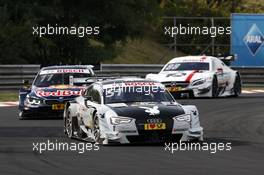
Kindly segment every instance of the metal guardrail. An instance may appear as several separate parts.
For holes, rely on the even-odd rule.
[[[0,65],[0,90],[11,90],[18,89],[22,86],[23,80],[28,80],[32,81],[39,70],[40,69],[40,65]]]
[[[260,86],[264,87],[264,67],[231,67],[235,70],[239,70],[238,71],[241,75],[242,81],[244,86]]]
[[[28,80],[32,82],[40,68],[40,65],[0,65],[0,90],[17,90],[22,86],[23,80]],[[146,74],[151,73],[158,73],[164,65],[158,64],[101,64],[100,70],[94,70],[98,77],[128,76],[132,76],[145,77]],[[244,86],[264,86],[264,67],[232,67],[239,71],[241,75]]]

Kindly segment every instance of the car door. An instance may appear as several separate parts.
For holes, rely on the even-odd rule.
[[[230,84],[231,78],[231,72],[229,68],[225,63],[221,61],[221,62],[223,69],[223,81],[226,86],[228,86]]]
[[[214,70],[216,74],[218,82],[218,86],[221,87],[225,84],[224,77],[224,70],[223,65],[222,65],[220,60],[216,59],[214,61],[214,69],[216,70]]]

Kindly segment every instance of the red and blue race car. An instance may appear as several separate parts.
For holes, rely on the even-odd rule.
[[[44,67],[40,70],[35,78],[31,87],[24,87],[19,90],[19,117],[21,118],[45,116],[46,117],[62,117],[63,112],[64,108],[64,104],[69,101],[75,99],[75,97],[80,96],[85,86],[91,84],[96,81],[96,78],[93,69],[92,71],[93,66],[89,65],[76,65],[72,66],[56,66]]]

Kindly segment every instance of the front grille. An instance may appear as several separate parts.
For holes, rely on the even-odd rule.
[[[142,142],[153,143],[169,142],[173,142],[181,140],[182,134],[172,134],[167,132],[159,131],[143,131],[145,132],[140,132],[140,135],[136,136],[127,136],[127,140],[128,139],[130,143],[144,143]]]
[[[65,103],[69,100],[62,100],[64,101],[58,100],[45,100],[45,104],[49,105],[56,104],[60,104]]]
[[[178,87],[185,88],[189,86],[189,82],[187,81],[177,81],[173,82],[164,82],[162,83],[166,86],[164,87]]]

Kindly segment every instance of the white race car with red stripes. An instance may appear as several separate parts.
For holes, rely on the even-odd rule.
[[[238,96],[241,92],[241,80],[239,72],[233,70],[225,64],[222,60],[226,60],[232,57],[221,58],[222,59],[211,56],[187,56],[183,57],[178,57],[173,59],[164,66],[161,71],[157,74],[147,74],[146,79],[156,80],[163,83],[172,94],[177,97],[180,97],[188,95],[190,97],[207,97],[230,96]]]

